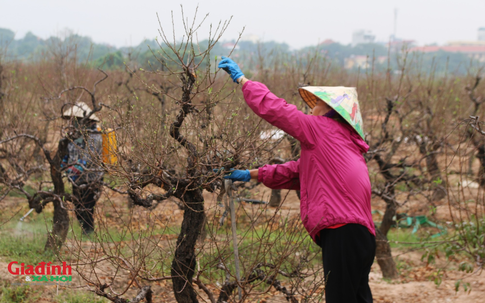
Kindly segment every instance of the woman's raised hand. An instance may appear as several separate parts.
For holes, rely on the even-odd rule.
[[[244,75],[238,65],[231,59],[223,56],[222,59],[218,65],[219,68],[221,68],[229,74],[234,82],[237,83],[239,82],[237,80],[244,76]]]

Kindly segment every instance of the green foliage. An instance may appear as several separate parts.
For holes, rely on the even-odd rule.
[[[36,60],[50,55],[50,46],[54,45],[71,44],[76,46],[76,57],[79,62],[90,63],[104,69],[123,68],[125,59],[147,70],[160,70],[164,68],[164,64],[170,66],[171,62],[170,57],[175,58],[174,52],[162,45],[163,52],[155,39],[146,39],[136,46],[116,48],[103,44],[94,43],[91,38],[73,34],[61,39],[57,37],[51,37],[44,40],[29,32],[24,38],[15,40],[15,33],[8,29],[0,28],[0,46],[8,44],[9,58],[28,60]],[[279,61],[285,65],[290,64],[297,58],[305,65],[311,62],[302,58],[307,55],[317,53],[321,56],[327,58],[338,66],[343,67],[346,59],[355,56],[368,56],[371,63],[374,58],[384,57],[389,55],[387,47],[381,43],[360,44],[355,46],[333,43],[307,47],[297,50],[291,50],[288,44],[271,41],[254,43],[250,41],[239,41],[236,49],[232,52],[231,56],[236,58],[249,79],[255,70],[271,66],[273,62]],[[455,73],[464,74],[470,65],[470,60],[467,55],[460,53],[451,53],[439,51],[434,53],[418,54],[410,54],[409,58],[426,73],[431,72],[442,74],[447,71]],[[219,42],[212,48],[211,53],[218,56],[227,55],[233,50],[224,44],[234,44],[236,40],[225,42]],[[399,70],[398,61],[403,54],[391,53],[390,68],[394,70]],[[376,70],[384,70],[388,69],[387,60],[373,63]],[[198,44],[202,52],[208,44],[208,40],[204,40]],[[201,68],[207,67],[209,62],[203,62]],[[162,54],[167,60],[161,62]],[[260,56],[265,61],[259,61]],[[184,59],[188,59],[188,53]]]
[[[96,295],[97,294],[87,292],[71,291],[66,291],[61,294],[55,298],[55,302],[58,303],[99,303],[110,302],[105,299]]]
[[[308,47],[301,50],[301,52],[312,52],[318,49],[320,53],[324,54],[338,63],[342,68],[344,65],[345,59],[354,56],[369,56],[370,58],[374,57],[386,56],[388,52],[386,47],[384,45],[380,44],[371,43],[367,44],[361,44],[354,46],[349,45],[345,45],[338,43],[332,43],[330,44],[320,45],[316,47],[314,46]]]
[[[389,241],[392,248],[397,247],[418,247],[420,241],[417,235],[418,234],[412,234],[412,229],[396,228],[390,229],[387,235]]]
[[[47,236],[45,232],[41,233],[37,232],[27,232],[18,230],[8,233],[8,234],[4,232],[0,233],[0,255],[7,257],[8,260],[22,262],[30,264],[36,264],[45,260],[48,258],[54,260],[55,256],[47,252],[44,252],[45,241]]]
[[[464,282],[460,279],[455,282],[455,290],[457,293],[460,289],[460,285],[462,287],[465,292],[471,292],[471,287],[470,283],[466,282]]]
[[[426,261],[427,264],[434,264],[436,260],[436,257],[439,253],[439,251],[437,247],[432,248],[434,249],[426,249],[423,254],[421,258],[421,261]]]
[[[451,53],[440,50],[436,52],[418,55],[416,59],[421,62],[422,66],[425,68],[433,67],[437,74],[442,74],[446,72],[446,71],[454,73],[462,74],[466,74],[467,70],[469,66],[470,59],[466,54],[462,53]]]
[[[467,262],[461,262],[459,266],[459,270],[464,272],[469,273],[473,272],[473,265]]]
[[[21,197],[25,198],[25,196],[23,193],[16,190],[11,190],[8,195],[11,197]],[[25,185],[23,188],[25,191],[31,195],[32,195],[38,191],[30,185]]]
[[[12,47],[16,50],[15,51],[20,57],[27,58],[31,57],[38,47],[42,45],[42,44],[41,40],[32,33],[28,32],[23,39],[15,41],[17,43],[12,43]]]
[[[7,44],[13,40],[15,36],[15,33],[12,31],[8,29],[2,28],[0,28],[0,46],[4,44]]]
[[[447,257],[448,257],[457,253],[465,253],[473,260],[483,260],[485,257],[485,218],[477,220],[465,221],[455,225],[456,232],[451,241],[447,242],[444,247]],[[460,270],[468,272],[473,270],[473,266],[464,265],[460,265]]]
[[[4,285],[0,290],[0,303],[22,303],[37,302],[37,301],[41,295],[38,290],[34,290],[28,285],[24,285],[16,287],[11,285]]]
[[[395,260],[396,266],[397,271],[401,274],[403,274],[403,272],[405,272],[409,271],[412,267],[405,261],[398,257],[397,256]]]
[[[321,248],[310,238],[306,232],[297,230],[293,222],[283,219],[279,224],[279,228],[271,230],[265,227],[247,228],[241,228],[239,222],[238,236],[240,240],[238,244],[239,255],[245,257],[240,259],[242,268],[246,268],[246,270],[255,264],[273,264],[278,266],[282,270],[288,272],[293,271],[298,262],[302,262],[303,266],[310,268],[314,267],[321,268]],[[212,270],[210,265],[218,262],[221,257],[225,261],[225,265],[231,272],[235,273],[234,254],[232,240],[228,246],[216,248],[207,248],[200,252],[200,266],[204,268],[208,267],[205,278],[209,279],[208,281],[215,279],[224,279],[222,270]],[[222,227],[209,225],[208,229],[215,233],[213,237],[231,239],[231,227],[227,220]],[[244,221],[244,216],[238,214],[238,222]],[[284,280],[285,278],[281,276],[278,278]],[[218,225],[218,221],[213,223]]]
[[[0,47],[4,46],[8,44],[8,55],[7,59],[21,60],[36,61],[43,58],[52,56],[51,51],[51,47],[61,45],[64,49],[69,46],[75,47],[76,51],[76,57],[79,62],[84,62],[92,60],[96,60],[112,52],[113,48],[104,44],[97,44],[93,42],[91,38],[80,36],[76,34],[72,34],[62,39],[55,37],[49,37],[48,39],[44,40],[30,32],[29,32],[21,39],[14,39],[15,35],[11,30],[0,28]]]
[[[439,287],[443,281],[444,271],[440,268],[429,277],[429,279],[433,281],[437,287]]]
[[[100,69],[109,70],[123,68],[124,64],[124,59],[122,54],[121,51],[116,51],[118,52],[109,53],[93,62],[93,65]]]

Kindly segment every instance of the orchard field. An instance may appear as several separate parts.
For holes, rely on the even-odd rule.
[[[226,21],[213,31],[209,40],[197,42],[197,26],[186,25],[184,40],[173,42],[170,29],[161,29],[160,48],[153,49],[151,65],[141,67],[132,56],[127,56],[124,67],[104,70],[77,61],[75,45],[68,41],[52,45],[44,58],[31,62],[0,59],[0,302],[193,302],[324,302],[324,284],[320,249],[308,236],[300,221],[298,191],[270,190],[255,182],[227,185],[215,169],[248,169],[298,159],[300,151],[299,142],[260,119],[246,106],[239,86],[216,67],[222,54],[237,59],[238,54],[229,49],[223,54],[212,51],[228,25]],[[467,74],[449,70],[438,62],[424,63],[420,55],[403,51],[391,55],[387,67],[378,67],[371,55],[366,69],[348,71],[316,49],[293,56],[275,53],[268,59],[260,53],[241,60],[241,67],[248,78],[266,84],[273,93],[307,112],[297,88],[306,85],[347,86],[357,87],[369,152],[365,155],[372,184],[372,208],[377,231],[377,254],[370,278],[375,302],[484,302],[485,217],[485,132],[482,121],[485,98],[484,68],[476,61],[463,61]],[[113,154],[118,160],[110,163],[97,158],[105,173],[102,194],[96,206],[94,235],[84,236],[74,215],[71,186],[60,164],[71,138],[67,122],[60,117],[65,109],[80,101],[87,103],[100,120],[101,133],[115,132],[117,141]],[[71,280],[45,285],[40,281],[26,281],[27,275],[12,275],[7,267],[12,261],[35,265],[41,262],[71,265]],[[230,199],[235,201],[235,218],[230,215]],[[30,209],[36,210],[20,223],[19,219]]]

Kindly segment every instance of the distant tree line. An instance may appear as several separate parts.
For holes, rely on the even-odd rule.
[[[28,61],[38,61],[48,59],[53,48],[58,47],[70,47],[75,49],[74,53],[78,62],[87,64],[95,68],[101,68],[105,70],[123,69],[127,63],[132,67],[154,70],[160,69],[164,63],[156,61],[154,54],[160,51],[160,46],[156,40],[145,40],[136,46],[119,48],[102,43],[95,43],[91,38],[71,33],[62,39],[58,37],[50,37],[45,40],[29,32],[22,39],[16,39],[14,31],[0,27],[0,60],[11,61],[15,60]],[[389,52],[386,44],[378,43],[361,44],[354,46],[337,43],[324,43],[295,50],[292,50],[288,44],[271,41],[254,43],[250,41],[239,41],[232,55],[238,57],[238,61],[244,66],[247,72],[251,74],[256,70],[263,70],[265,65],[269,66],[276,60],[288,62],[297,57],[302,59],[301,55],[308,54],[310,58],[316,53],[326,57],[330,63],[338,67],[344,67],[346,59],[358,56],[367,56],[369,61],[368,65],[378,69],[388,69],[399,70],[401,53],[395,53]],[[416,54],[410,57],[419,64],[428,68],[439,74],[449,72],[464,74],[472,62],[464,53],[452,53],[441,51],[426,54]],[[210,52],[214,55],[226,54],[236,41],[218,42]],[[208,41],[201,41],[200,46],[206,45]],[[300,62],[305,65],[311,62]],[[383,58],[390,56],[389,60]],[[354,70],[360,68],[356,66]]]

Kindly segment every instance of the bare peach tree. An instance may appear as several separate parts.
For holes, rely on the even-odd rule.
[[[359,95],[363,100],[363,111],[367,124],[368,134],[366,138],[370,148],[366,155],[372,182],[372,194],[384,200],[386,207],[381,222],[376,228],[376,259],[385,278],[396,279],[399,274],[392,256],[388,236],[391,227],[396,224],[399,218],[398,210],[412,199],[425,198],[424,209],[427,203],[434,203],[446,196],[446,182],[441,176],[441,171],[438,159],[447,131],[442,124],[443,108],[453,96],[447,96],[439,87],[441,81],[448,81],[446,77],[438,78],[432,73],[413,70],[413,65],[409,53],[404,53],[398,62],[399,69],[393,72],[389,69],[385,75],[371,69],[367,71],[363,82],[359,86]]]
[[[103,127],[115,129],[117,138],[116,165],[105,165],[109,177],[105,184],[106,200],[103,207],[111,207],[110,216],[105,218],[98,217],[97,241],[87,249],[81,238],[76,238],[69,242],[71,260],[84,282],[84,287],[114,302],[125,302],[129,296],[151,302],[158,293],[159,284],[170,280],[176,302],[196,302],[207,299],[212,302],[243,301],[260,296],[274,289],[292,302],[297,302],[297,296],[308,302],[321,299],[324,287],[321,265],[314,266],[319,250],[307,235],[298,217],[281,213],[279,208],[270,211],[264,204],[245,204],[256,201],[260,203],[269,197],[260,196],[248,200],[248,190],[255,185],[234,184],[228,188],[223,181],[221,167],[225,171],[235,168],[254,168],[270,162],[284,137],[277,140],[261,139],[260,134],[273,128],[252,113],[227,78],[218,79],[218,53],[215,57],[212,50],[227,28],[229,20],[210,27],[209,39],[197,41],[197,34],[205,19],[198,23],[195,15],[190,25],[183,15],[184,38],[178,42],[175,35],[169,38],[164,27],[160,27],[160,48],[152,52],[164,69],[153,72],[127,67],[128,73],[122,79],[115,80],[116,90],[108,96],[109,102],[101,104],[105,109]],[[228,226],[236,223],[236,219],[228,216],[231,208],[217,205],[231,197],[237,203],[237,233]],[[111,198],[110,194],[130,197],[135,207],[128,213]],[[166,202],[174,202],[182,212],[182,220],[173,222],[163,209],[169,207]],[[113,230],[109,227],[116,221],[119,228]],[[177,238],[171,242],[171,235]]]
[[[68,206],[67,202],[72,202],[75,197],[66,192],[63,174],[64,168],[60,167],[62,160],[67,153],[68,143],[72,141],[70,132],[63,130],[55,145],[56,150],[52,150],[52,145],[47,140],[50,122],[60,118],[60,112],[65,105],[75,104],[67,100],[65,93],[79,89],[89,93],[93,102],[94,110],[83,119],[80,124],[86,123],[90,116],[102,108],[95,103],[95,91],[98,84],[107,78],[106,74],[95,83],[92,91],[82,87],[73,87],[63,90],[55,100],[43,97],[39,91],[30,91],[32,99],[38,98],[43,102],[22,102],[23,94],[29,95],[29,90],[20,91],[20,95],[16,90],[8,90],[4,96],[6,100],[2,126],[3,131],[0,143],[5,158],[9,166],[5,168],[0,164],[1,177],[0,182],[6,185],[6,195],[11,189],[19,192],[27,198],[30,207],[39,212],[50,202],[54,204],[53,225],[44,248],[49,251],[57,252],[63,244],[67,237],[69,226]],[[38,173],[42,174],[46,170],[50,176],[40,182],[39,187],[33,194],[25,189],[26,183],[34,174]],[[39,125],[39,120],[30,118],[40,113],[44,118]],[[42,187],[46,184],[52,184],[47,190]]]

